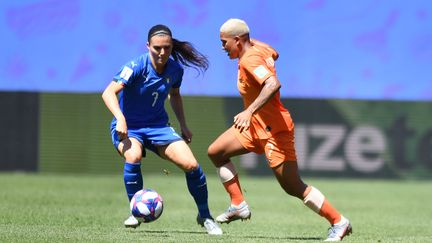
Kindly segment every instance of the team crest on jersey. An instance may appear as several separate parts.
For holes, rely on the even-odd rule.
[[[260,79],[264,78],[269,72],[267,68],[266,68],[262,65],[258,66],[258,67],[253,70],[255,71],[253,71],[256,76]]]

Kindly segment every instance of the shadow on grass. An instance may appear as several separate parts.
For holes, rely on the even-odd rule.
[[[132,229],[130,229],[131,234],[132,233],[147,234],[161,235],[164,234],[166,235],[171,234],[194,234],[198,235],[203,234],[203,235],[208,233],[204,232],[205,231],[191,231],[173,230],[148,230],[140,231]]]
[[[238,238],[250,239],[254,239],[271,240],[291,240],[304,241],[318,241],[323,240],[322,238],[318,237],[286,237],[268,236],[251,235],[249,236],[239,236]]]
[[[132,230],[129,232],[133,233],[146,234],[153,235],[161,237],[169,237],[173,234],[187,234],[202,235],[206,235],[208,234],[204,231],[193,231],[171,230],[152,230],[138,231]],[[292,240],[299,241],[318,241],[323,240],[322,238],[318,237],[285,237],[271,236],[253,235],[249,235],[247,236],[234,236],[235,237],[241,239],[241,238],[246,239],[250,239],[271,240],[283,240],[290,241],[288,240],[294,241]],[[229,234],[221,236],[227,236],[234,237],[232,236],[234,235],[227,235]]]

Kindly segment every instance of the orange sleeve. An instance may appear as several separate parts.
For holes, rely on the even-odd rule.
[[[266,51],[270,53],[270,55],[275,62],[278,59],[279,55],[277,51],[271,46],[267,44],[256,39],[251,39],[251,43],[252,42],[254,46],[261,47],[265,49],[266,49]]]
[[[253,54],[248,56],[246,57],[248,58],[244,58],[242,65],[245,72],[248,76],[253,76],[255,81],[257,81],[260,85],[271,76],[275,75],[274,70],[273,70],[268,67],[266,62],[263,56],[258,54]]]

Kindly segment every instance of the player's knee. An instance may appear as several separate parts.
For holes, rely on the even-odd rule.
[[[140,153],[126,153],[125,155],[124,153],[125,160],[131,163],[136,163],[140,162],[142,158],[142,154]]]
[[[215,152],[214,148],[212,147],[214,147],[212,143],[208,148],[207,151],[207,153],[208,157],[212,158],[213,155],[214,157]]]
[[[210,145],[207,152],[208,156],[215,166],[219,168],[231,160],[229,159],[231,158],[224,156],[224,152],[219,148],[216,146],[212,144],[213,145]]]
[[[195,170],[199,168],[199,165],[196,161],[195,163],[192,162],[188,163],[182,165],[182,169],[186,172],[194,171]]]
[[[216,161],[220,160],[220,153],[216,147],[212,143],[208,148],[207,153],[208,157],[214,162],[218,162]]]

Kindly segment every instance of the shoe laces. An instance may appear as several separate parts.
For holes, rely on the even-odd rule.
[[[338,229],[343,227],[343,225],[331,225],[333,226],[329,227],[328,232],[328,238],[339,238],[342,236],[338,234]]]
[[[218,225],[213,219],[206,219],[204,223],[205,228],[206,228],[208,233],[212,235],[221,235],[223,234],[222,230]]]
[[[205,228],[208,228],[212,230],[218,228],[219,228],[214,221],[210,219],[206,219],[204,222],[204,223],[207,227]]]
[[[338,234],[337,233],[333,224],[332,226],[328,228],[328,235],[331,236]]]

